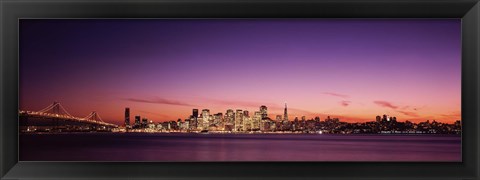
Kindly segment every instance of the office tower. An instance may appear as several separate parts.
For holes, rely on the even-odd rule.
[[[255,110],[254,115],[252,119],[252,123],[253,129],[257,129],[264,130],[262,127],[262,115],[261,111],[256,111]]]
[[[301,119],[302,121],[306,121],[306,116],[302,116]]]
[[[284,121],[286,121],[287,123],[288,119],[287,109],[287,105],[285,102],[284,116]]]
[[[223,123],[223,113],[219,113],[221,112],[214,114],[214,123],[216,124]]]
[[[250,130],[252,129],[252,125],[251,118],[249,116],[245,116],[245,115],[244,113],[243,120],[243,130],[245,131]]]
[[[191,123],[191,127],[194,129],[196,129],[198,125],[198,114],[199,116],[198,111],[198,109],[194,109],[192,110]],[[193,117],[193,121],[192,119]]]
[[[316,122],[320,122],[320,117],[318,116],[316,116],[315,119]]]
[[[142,128],[146,128],[148,123],[148,119],[144,117],[143,119],[142,117],[142,122],[141,126]]]
[[[268,116],[267,111],[267,107],[265,105],[261,105],[263,106],[260,106],[260,110],[262,118],[263,119],[267,118]]]
[[[127,106],[127,108],[125,108],[125,120],[124,124],[125,122],[125,126],[126,128],[130,127],[130,110]]]
[[[378,116],[377,114],[376,118],[376,122],[380,122],[381,120],[381,116]]]
[[[198,117],[199,113],[198,115],[198,109],[193,109],[192,112],[192,116],[194,117]]]
[[[209,109],[203,109],[202,112],[202,120],[201,125],[202,123],[202,129],[208,129],[209,125],[210,116],[210,112]]]
[[[237,109],[235,115],[235,131],[243,131],[243,113],[241,109]]]
[[[141,124],[140,121],[140,116],[136,115],[138,116],[135,116],[135,122],[134,126],[138,128],[138,126],[139,128]]]
[[[224,130],[229,131],[231,131],[235,129],[235,114],[233,110],[232,109],[228,109],[226,112],[224,120]]]
[[[226,112],[225,117],[226,124],[230,125],[234,125],[235,123],[234,121],[235,115],[234,111],[232,109],[228,109]]]

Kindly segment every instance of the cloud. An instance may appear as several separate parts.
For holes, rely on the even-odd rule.
[[[340,104],[345,107],[350,105],[351,101],[341,101]]]
[[[159,104],[175,105],[184,106],[193,106],[193,105],[183,102],[180,101],[170,100],[162,98],[156,97],[157,98],[149,99],[143,99],[131,98],[127,98],[126,100],[134,102],[146,103]]]
[[[349,96],[347,95],[337,93],[329,92],[325,92],[322,94],[324,94],[337,97],[345,98],[349,98]]]
[[[449,114],[441,114],[442,117],[447,118],[460,118],[461,117],[461,113],[459,112],[453,112]]]
[[[418,117],[420,116],[418,114],[414,112],[404,111],[396,111],[403,114],[407,116]]]
[[[374,101],[374,103],[382,107],[393,108],[391,109],[396,109],[399,107],[397,106],[396,106],[389,102],[385,101]]]

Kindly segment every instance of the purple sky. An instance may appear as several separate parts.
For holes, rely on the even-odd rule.
[[[283,102],[288,102],[292,117],[305,115],[309,118],[317,115],[324,119],[326,115],[337,116],[349,121],[373,120],[379,113],[397,116],[399,120],[420,120],[433,119],[448,122],[460,119],[461,19],[430,19],[416,20],[382,19],[323,19],[301,20],[295,19],[273,20],[190,20],[186,19],[170,20],[155,19],[147,20],[20,20],[20,110],[40,110],[54,101],[60,101],[71,114],[82,117],[95,110],[107,121],[121,124],[124,107],[130,107],[133,115],[141,115],[157,121],[185,118],[191,113],[192,108],[207,108],[214,112],[225,112],[227,108],[257,111],[261,104],[268,105],[271,118],[282,113]]]

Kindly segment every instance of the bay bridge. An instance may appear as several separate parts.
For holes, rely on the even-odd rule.
[[[40,111],[27,111],[19,110],[19,124],[21,132],[40,131],[56,132],[69,131],[110,131],[115,128],[118,128],[118,126],[114,124],[105,122],[96,111],[92,111],[91,113],[84,117],[76,117],[67,112],[65,108],[58,102],[54,102]]]

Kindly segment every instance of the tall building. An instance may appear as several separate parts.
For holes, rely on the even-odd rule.
[[[223,113],[222,113],[218,112],[220,113],[214,114],[213,123],[214,124],[222,128],[224,127],[222,127],[224,124],[223,117]]]
[[[192,112],[193,117],[198,117],[198,109],[193,109]]]
[[[268,116],[267,111],[267,107],[265,105],[261,105],[263,106],[260,106],[260,110],[262,118],[263,119],[267,118]]]
[[[140,116],[136,115],[138,116],[135,116],[135,122],[134,126],[138,128],[138,126],[139,128],[141,124],[140,120]]]
[[[225,121],[224,125],[224,129],[227,131],[229,131],[234,130],[235,126],[235,114],[233,110],[232,109],[228,109],[226,112],[224,120]]]
[[[252,127],[253,125],[252,129],[256,129],[265,130],[262,127],[262,113],[260,111],[256,111],[255,110],[254,115],[252,118]]]
[[[235,131],[243,131],[243,113],[241,109],[237,109],[235,115]]]
[[[285,102],[284,116],[284,121],[288,122],[288,118],[287,109],[287,105]]]
[[[127,127],[127,129],[130,125],[130,110],[127,106],[127,108],[125,108],[125,121],[124,124],[125,122],[125,127]]]
[[[210,113],[209,109],[203,109],[202,112],[202,120],[201,124],[203,125],[201,125],[203,130],[204,130],[208,129],[209,125],[210,117]]]
[[[380,122],[382,118],[380,117],[382,116],[377,115],[376,118],[376,122]]]
[[[198,111],[198,109],[194,109],[192,110],[191,123],[190,121],[192,129],[196,129],[198,125],[198,114],[199,116]]]
[[[141,127],[143,128],[147,128],[148,123],[148,119],[144,117],[143,119],[142,117]]]

